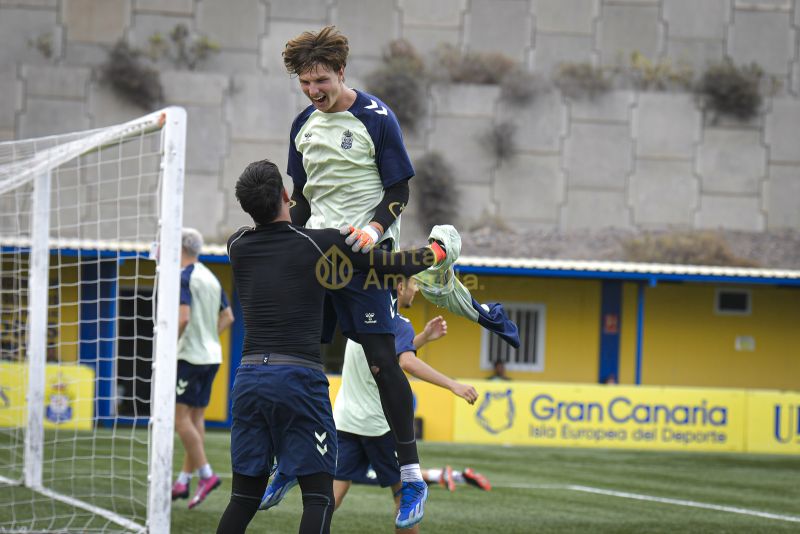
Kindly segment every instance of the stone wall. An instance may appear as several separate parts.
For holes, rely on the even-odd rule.
[[[738,63],[755,61],[782,83],[780,93],[766,101],[762,115],[750,122],[710,121],[689,93],[611,91],[592,101],[571,101],[553,89],[542,93],[529,105],[517,108],[502,101],[496,86],[436,85],[429,90],[429,113],[419,132],[406,138],[412,157],[438,149],[457,172],[463,226],[488,215],[522,228],[722,228],[758,231],[800,226],[800,0],[394,0],[0,0],[0,140],[41,136],[117,123],[145,113],[120,99],[97,74],[112,44],[122,38],[141,48],[155,32],[166,34],[180,22],[220,44],[222,50],[191,72],[162,59],[159,64],[167,103],[185,106],[189,115],[185,221],[219,243],[237,226],[248,222],[233,197],[234,180],[248,162],[266,157],[284,165],[292,117],[307,104],[297,85],[283,70],[279,52],[289,37],[334,22],[350,37],[352,51],[347,73],[350,86],[361,87],[361,78],[380,63],[383,49],[391,39],[405,37],[426,57],[442,42],[470,51],[501,52],[546,77],[561,61],[587,61],[608,66],[638,50],[650,58],[689,62],[697,69],[728,56]],[[516,125],[514,157],[497,163],[483,137],[494,125],[510,121]],[[49,43],[50,58],[30,43],[38,39]],[[405,217],[408,230],[415,229],[413,203]]]

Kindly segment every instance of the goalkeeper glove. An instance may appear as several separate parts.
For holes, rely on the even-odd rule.
[[[443,243],[437,240],[431,240],[428,247],[434,254],[435,261],[434,262],[434,266],[439,264],[446,259],[447,253]]]
[[[344,242],[351,247],[353,252],[361,252],[365,254],[369,252],[374,246],[382,235],[382,231],[370,224],[361,229],[358,229],[352,226],[345,226],[340,229],[341,235],[349,235]]]

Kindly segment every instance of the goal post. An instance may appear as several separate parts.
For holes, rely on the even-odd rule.
[[[170,107],[129,122],[89,131],[0,143],[0,532],[170,532],[172,466],[186,124],[186,110]]]

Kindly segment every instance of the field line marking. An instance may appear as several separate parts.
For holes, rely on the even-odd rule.
[[[604,489],[578,485],[568,485],[566,489],[583,492],[639,500],[690,507],[748,515],[765,518],[791,522],[800,523],[800,517],[795,516],[778,514],[730,506],[718,505],[686,500],[658,497]]]

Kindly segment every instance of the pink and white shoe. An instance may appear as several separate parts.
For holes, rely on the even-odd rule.
[[[172,487],[172,491],[171,493],[172,497],[172,501],[180,499],[187,499],[189,496],[189,484],[183,484],[177,481],[176,480]]]
[[[198,487],[194,496],[189,503],[188,508],[191,509],[202,503],[211,492],[212,491],[221,485],[221,480],[215,473],[212,476],[205,479],[200,479],[198,483]]]

